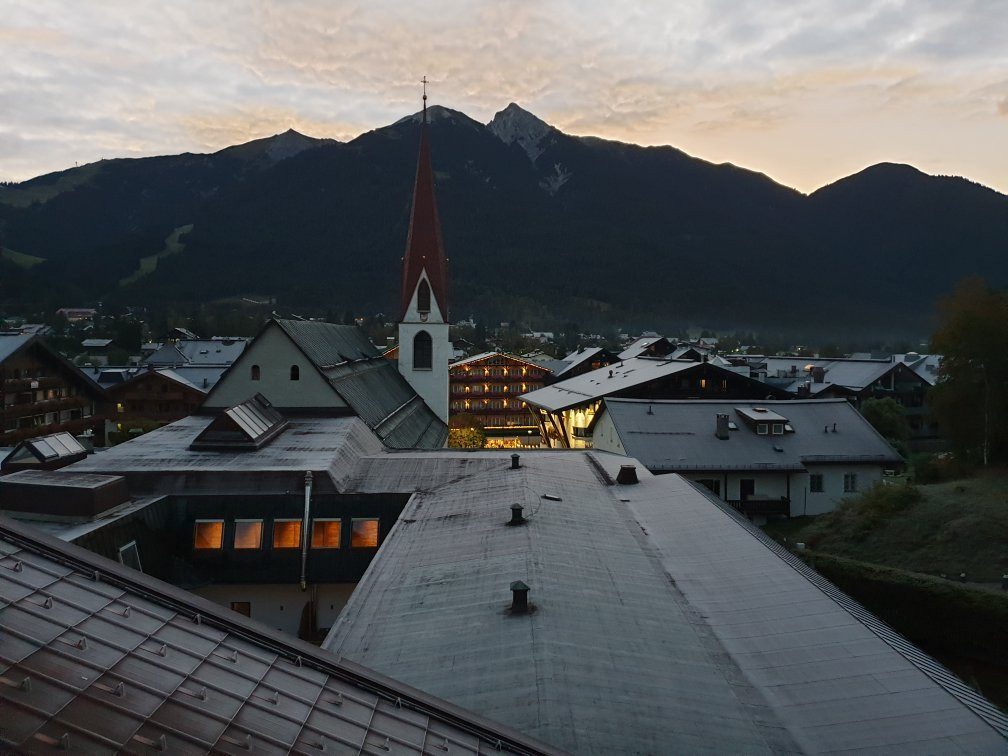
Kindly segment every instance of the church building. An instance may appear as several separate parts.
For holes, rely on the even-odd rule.
[[[402,284],[398,333],[399,338],[398,365],[400,373],[440,419],[447,423],[448,413],[448,366],[452,353],[449,338],[446,262],[437,210],[429,144],[425,92],[421,124],[420,146],[410,222],[402,271]]]

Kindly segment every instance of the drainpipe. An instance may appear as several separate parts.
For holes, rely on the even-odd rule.
[[[309,533],[310,509],[312,486],[312,481],[313,475],[311,471],[306,471],[305,476],[305,485],[304,508],[302,527],[302,545],[300,584],[301,590],[305,591],[307,587],[306,578],[306,568]]]

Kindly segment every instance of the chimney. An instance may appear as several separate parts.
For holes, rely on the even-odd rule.
[[[527,522],[523,515],[523,509],[522,505],[516,503],[511,505],[511,519],[507,524],[511,526],[522,525]]]
[[[520,580],[511,583],[510,588],[513,598],[511,608],[511,612],[515,614],[523,614],[528,612],[528,595],[529,587]]]
[[[617,483],[627,485],[638,483],[638,479],[635,465],[621,465],[617,478]]]
[[[729,425],[729,415],[724,413],[716,413],[716,430],[715,434],[718,439],[723,440],[727,440],[730,438]]]
[[[511,468],[509,469],[515,470],[520,468],[520,455],[514,452],[511,456]]]
[[[813,383],[824,383],[826,369],[820,366],[813,366],[811,372]]]
[[[613,370],[610,369],[609,372],[608,377],[611,378],[613,377]]]

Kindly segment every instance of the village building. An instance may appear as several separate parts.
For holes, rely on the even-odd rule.
[[[787,392],[707,361],[673,360],[645,357],[635,357],[558,382],[520,396],[533,411],[543,437],[551,448],[591,448],[593,423],[604,397],[613,397],[655,399],[697,399],[710,398],[743,399],[789,398]]]
[[[707,487],[713,494],[746,515],[759,517],[813,515],[833,510],[843,499],[866,491],[882,480],[886,470],[900,469],[904,460],[846,399],[827,399],[772,401],[685,400],[650,400],[605,398],[595,418],[592,439],[594,448],[634,457],[655,474],[675,472]]]
[[[580,347],[564,356],[562,360],[565,364],[554,371],[554,377],[558,380],[562,380],[580,375],[613,364],[619,360],[618,354],[602,347]]]
[[[99,386],[38,336],[0,334],[0,447],[10,447],[25,439],[64,431],[76,435],[91,434],[95,444],[104,444],[104,422],[107,409],[105,394]]]
[[[550,370],[536,362],[500,352],[486,352],[453,363],[449,370],[450,415],[471,414],[484,429],[487,448],[535,448],[541,445],[539,425],[529,408],[518,397],[522,394],[544,387],[551,377]]]
[[[215,337],[210,339],[186,338],[179,339],[162,344],[143,360],[142,364],[158,367],[200,367],[205,368],[214,367],[225,368],[233,363],[241,354],[248,344],[249,339],[233,337]],[[184,329],[173,329],[190,333]]]
[[[193,382],[182,374],[181,369],[164,368],[156,369],[147,368],[133,371],[123,380],[109,385],[106,391],[110,406],[109,420],[116,433],[143,432],[177,420],[197,412],[208,394],[209,379],[204,375],[203,386]]]
[[[434,177],[431,162],[425,93],[420,130],[420,144],[409,229],[403,261],[399,319],[397,363],[400,372],[441,421],[447,422],[449,414],[449,363],[454,353],[449,338],[447,283],[447,267],[436,203]]]
[[[208,395],[201,408],[204,412],[222,412],[259,394],[284,414],[318,417],[357,416],[390,448],[439,448],[447,439],[447,426],[409,385],[392,362],[384,358],[358,326],[300,320],[272,319],[226,371]]]

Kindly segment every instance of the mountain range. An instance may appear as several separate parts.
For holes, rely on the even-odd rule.
[[[563,133],[512,103],[486,125],[439,105],[427,109],[438,199],[449,269],[452,316],[496,320],[669,329],[684,325],[799,333],[928,335],[933,324],[935,301],[968,275],[982,275],[994,286],[1008,286],[1008,197],[962,178],[927,175],[908,165],[878,164],[806,195],[732,164],[712,164],[671,147],[646,147]],[[237,296],[275,296],[278,307],[303,312],[394,312],[410,207],[421,119],[415,114],[346,142],[308,137],[292,131],[207,154],[105,160],[0,188],[0,309],[52,309],[95,302],[140,306],[202,302]]]

